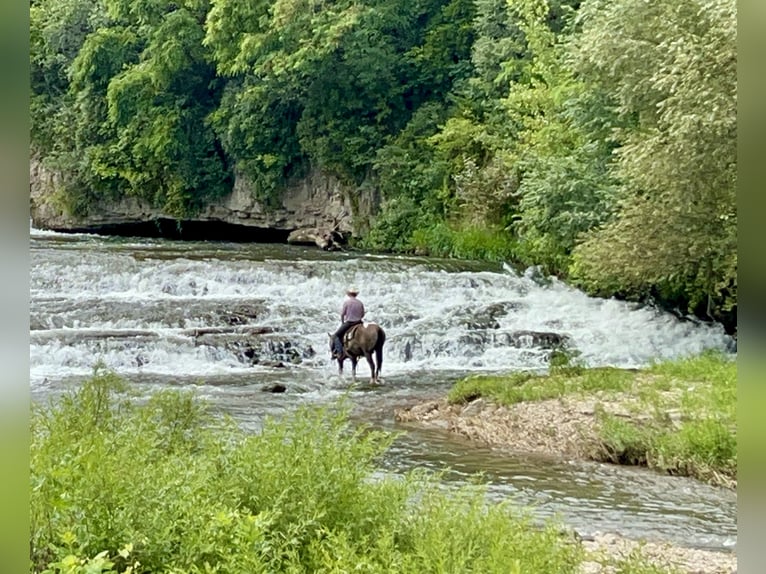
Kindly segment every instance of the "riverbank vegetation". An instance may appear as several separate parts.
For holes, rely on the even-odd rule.
[[[147,398],[130,397],[120,378],[98,371],[92,379],[45,407],[35,406],[32,418],[31,467],[31,571],[40,573],[131,572],[390,572],[413,573],[482,572],[576,572],[586,554],[556,523],[536,524],[526,512],[505,504],[487,505],[480,483],[445,493],[436,476],[414,471],[396,478],[377,475],[375,461],[394,439],[394,435],[351,426],[342,403],[329,408],[303,408],[283,420],[266,420],[259,432],[245,432],[186,391],[160,391]],[[633,555],[617,563],[626,574],[664,572]]]
[[[736,330],[737,275],[736,152],[736,0],[422,0],[308,1],[32,0],[30,8],[32,153],[60,174],[60,206],[84,215],[95,202],[137,195],[182,219],[231,189],[235,178],[244,179],[266,206],[277,204],[286,183],[315,169],[341,180],[352,203],[372,189],[380,204],[370,221],[357,221],[357,244],[368,249],[503,260],[538,266],[596,295],[655,301],[669,308],[724,322],[730,331]]]
[[[469,402],[481,396],[502,406],[551,399],[577,399],[593,403],[597,425],[596,436],[582,438],[590,443],[585,449],[590,458],[602,461],[633,465],[642,465],[671,474],[690,476],[711,483],[735,486],[737,474],[736,364],[731,358],[720,354],[707,353],[700,356],[655,364],[645,369],[629,370],[610,368],[582,368],[564,361],[551,369],[550,374],[516,373],[506,376],[474,375],[457,383],[450,391],[448,401],[453,404]]]

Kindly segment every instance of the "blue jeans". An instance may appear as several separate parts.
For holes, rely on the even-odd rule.
[[[334,350],[339,354],[343,351],[342,343],[342,339],[345,333],[353,326],[361,323],[363,321],[347,321],[342,323],[333,336]]]

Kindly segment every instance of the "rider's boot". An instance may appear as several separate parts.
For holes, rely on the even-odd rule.
[[[335,336],[334,341],[334,348],[336,352],[339,356],[342,354],[343,350],[342,341],[340,337],[339,336]]]

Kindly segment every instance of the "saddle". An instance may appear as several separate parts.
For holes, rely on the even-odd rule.
[[[352,339],[355,332],[358,328],[365,323],[360,323],[355,325],[354,325],[347,330],[344,334],[342,340],[342,345],[345,349],[347,344]]]

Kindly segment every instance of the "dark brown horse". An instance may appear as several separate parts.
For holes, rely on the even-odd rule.
[[[338,361],[339,375],[343,374],[343,364],[346,358],[351,359],[352,369],[352,378],[356,381],[356,368],[359,357],[364,356],[369,364],[371,371],[370,384],[378,384],[382,365],[382,352],[386,337],[384,330],[378,325],[374,323],[354,325],[343,335],[343,350],[340,354],[334,348],[332,335],[330,335],[330,344],[331,356]],[[376,356],[373,362],[373,352]]]

